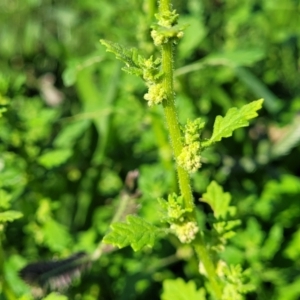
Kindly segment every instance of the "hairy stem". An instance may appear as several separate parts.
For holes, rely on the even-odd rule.
[[[164,112],[174,154],[175,161],[181,152],[183,147],[182,138],[175,105],[173,81],[173,43],[171,39],[169,42],[162,45],[161,53],[162,55],[162,69],[164,76],[163,83],[167,98],[163,103]],[[202,237],[199,233],[193,243],[194,248],[199,258],[203,264],[207,274],[207,276],[217,299],[221,299],[222,293],[222,288],[219,282],[215,271],[215,267]],[[177,171],[180,191],[184,199],[185,208],[191,210],[192,212],[189,217],[191,221],[196,221],[191,185],[188,172],[176,164]],[[162,14],[170,10],[170,0],[160,0],[159,12]]]
[[[167,99],[163,103],[164,112],[171,141],[175,160],[181,152],[183,147],[181,133],[175,106],[174,96],[173,79],[173,47],[172,42],[170,42],[162,45],[162,68],[164,75],[163,85],[167,95]],[[194,206],[189,176],[187,172],[181,167],[176,164],[178,177],[179,185],[180,190],[185,202],[185,207],[192,210]],[[161,4],[169,1],[163,0]]]
[[[201,233],[199,233],[196,238],[193,242],[194,249],[203,265],[207,274],[207,276],[211,285],[213,291],[216,297],[216,299],[221,299],[222,297],[222,287],[218,279],[217,275],[215,271],[215,267],[207,249],[204,241],[201,235]]]

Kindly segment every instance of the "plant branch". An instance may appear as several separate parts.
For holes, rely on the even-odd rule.
[[[207,249],[201,233],[200,234],[199,232],[197,236],[193,242],[194,249],[203,265],[207,274],[207,276],[211,285],[213,292],[214,292],[217,299],[221,299],[222,297],[222,288],[215,271],[215,267]]]
[[[163,86],[166,93],[166,98],[163,103],[164,112],[175,159],[176,161],[182,150],[183,146],[181,133],[175,105],[173,81],[173,42],[171,38],[167,43],[163,43],[161,47],[162,63],[162,70],[164,75],[163,80]],[[215,271],[215,267],[211,258],[208,250],[200,233],[197,236],[193,242],[194,248],[199,258],[202,262],[206,271],[207,275],[217,299],[221,299],[222,293],[222,288],[219,282]],[[190,180],[188,172],[181,167],[176,163],[180,191],[184,199],[185,209],[192,211],[189,217],[191,220],[196,222],[193,199]],[[162,15],[170,11],[170,0],[160,0],[159,13]]]

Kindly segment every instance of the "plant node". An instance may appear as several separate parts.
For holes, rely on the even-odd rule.
[[[177,159],[177,163],[183,168],[190,173],[196,172],[201,166],[201,145],[199,137],[200,132],[203,128],[205,124],[200,118],[193,121],[188,120],[184,130],[184,146],[181,153]]]

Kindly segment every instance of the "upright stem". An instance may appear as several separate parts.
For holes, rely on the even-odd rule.
[[[169,11],[171,6],[170,4],[170,0],[162,0],[160,1],[159,2],[159,11],[161,12],[165,11]]]
[[[172,42],[170,42],[162,45],[162,70],[164,74],[163,85],[167,95],[167,99],[163,102],[163,106],[167,124],[168,130],[169,132],[175,159],[178,157],[181,152],[183,147],[180,128],[176,111],[175,104],[173,82],[173,47]],[[183,168],[176,164],[177,171],[180,191],[184,199],[185,204],[185,208],[192,210],[194,206],[191,188],[190,183],[189,175]],[[169,2],[170,1],[165,0],[160,3]]]
[[[164,112],[174,155],[175,161],[181,152],[183,147],[182,138],[175,106],[173,82],[173,45],[171,40],[167,43],[163,43],[161,51],[162,57],[162,69],[164,76],[163,81],[164,89],[166,93],[166,99],[163,103]],[[215,266],[203,239],[200,233],[199,233],[193,242],[194,249],[203,264],[215,295],[217,299],[221,299],[222,295],[222,288],[215,271]],[[185,208],[192,211],[189,217],[191,221],[196,221],[194,206],[190,180],[188,172],[177,164],[176,163],[180,192],[184,199]],[[160,0],[159,10],[160,14],[170,11],[170,0]]]
[[[213,291],[216,297],[216,299],[221,299],[222,297],[222,287],[218,279],[218,277],[216,273],[214,264],[209,252],[206,247],[205,243],[201,235],[201,233],[198,233],[198,234],[194,241],[193,242],[194,249],[203,265],[207,274],[207,276],[211,285]]]

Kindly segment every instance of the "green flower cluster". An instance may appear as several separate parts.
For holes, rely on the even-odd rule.
[[[196,172],[201,166],[201,145],[199,137],[200,132],[203,128],[205,123],[199,118],[193,121],[188,120],[185,126],[184,135],[184,146],[181,153],[177,158],[177,163],[187,171],[190,173]]]
[[[199,228],[196,222],[190,221],[189,222],[179,223],[178,224],[174,223],[170,226],[171,229],[176,235],[182,243],[188,243],[192,242],[195,238],[199,230]]]
[[[168,202],[163,199],[159,199],[160,204],[166,214],[165,215],[164,220],[171,224],[170,229],[178,238],[182,243],[189,243],[194,240],[199,230],[197,223],[188,219],[186,214],[191,212],[183,207],[183,200],[182,196],[179,196],[174,193],[168,196]]]
[[[160,46],[169,42],[170,38],[174,42],[179,39],[183,37],[183,31],[185,27],[186,26],[179,25],[177,24],[178,16],[180,16],[176,13],[176,9],[172,11],[167,11],[163,13],[159,13],[155,15],[158,21],[157,24],[153,25],[152,27],[151,36],[156,46]]]

